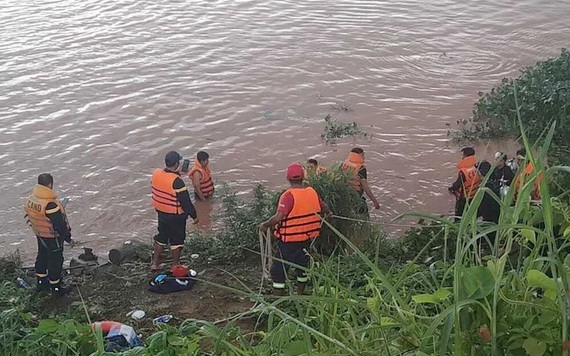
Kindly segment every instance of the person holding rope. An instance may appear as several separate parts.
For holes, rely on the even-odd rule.
[[[297,294],[303,294],[308,278],[305,270],[309,267],[309,259],[308,250],[311,240],[319,236],[321,225],[321,218],[320,214],[324,214],[325,218],[332,214],[329,208],[320,198],[313,187],[303,187],[304,171],[302,165],[294,163],[287,168],[286,177],[291,187],[280,196],[277,211],[270,219],[260,224],[259,229],[261,233],[271,228],[278,239],[277,246],[277,257],[280,261],[274,261],[270,271],[273,282],[273,294],[278,295],[285,295],[286,274],[290,263],[303,267],[303,269],[296,269],[297,277]]]

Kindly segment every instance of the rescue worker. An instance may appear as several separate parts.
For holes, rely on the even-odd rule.
[[[306,173],[311,174],[320,174],[325,172],[328,170],[324,167],[319,165],[317,160],[315,159],[309,159],[307,162],[308,172]]]
[[[277,211],[272,217],[258,226],[260,231],[264,232],[271,228],[278,239],[277,246],[277,258],[307,268],[309,267],[309,261],[308,250],[311,240],[319,236],[321,224],[321,218],[320,214],[324,214],[325,218],[331,215],[330,209],[319,197],[316,191],[311,187],[303,187],[303,180],[304,176],[303,167],[299,164],[292,164],[287,168],[286,177],[291,187],[280,196]],[[280,261],[274,261],[271,270],[271,275],[273,282],[273,290],[275,295],[284,295],[285,290],[286,274],[289,266]],[[297,277],[297,294],[303,294],[308,277],[305,270],[296,269]]]
[[[160,256],[165,245],[170,244],[170,249],[173,265],[178,265],[186,234],[186,222],[188,215],[194,219],[194,223],[198,224],[198,219],[195,208],[191,201],[188,191],[178,171],[180,164],[181,157],[176,151],[169,151],[165,157],[165,162],[166,168],[162,169],[157,169],[153,172],[151,180],[152,192],[152,205],[156,209],[158,216],[158,234],[154,236],[153,253],[151,268],[152,271],[158,271],[160,264]]]
[[[352,175],[349,182],[360,195],[362,199],[362,204],[359,210],[361,214],[369,215],[365,197],[363,195],[364,192],[374,204],[375,209],[380,209],[380,205],[375,197],[368,184],[367,177],[367,170],[364,163],[365,160],[363,148],[356,147],[351,150],[348,157],[341,166],[342,171],[352,173]]]
[[[459,171],[457,179],[448,189],[451,194],[455,195],[456,199],[455,210],[455,216],[458,217],[462,216],[466,204],[470,199],[474,197],[481,182],[481,179],[477,170],[477,161],[475,155],[475,150],[471,147],[466,147],[461,150],[462,154],[462,160],[458,163],[457,167]]]
[[[522,188],[525,182],[528,178],[527,177],[532,175],[534,171],[534,166],[530,160],[527,163],[523,169],[524,162],[526,158],[526,150],[523,148],[517,151],[517,162],[519,169],[513,183],[515,190],[515,200]],[[542,180],[542,174],[539,173],[535,180],[534,179],[533,188],[531,192],[531,200],[541,200],[541,194],[539,189],[539,185]]]
[[[214,191],[214,186],[211,173],[209,166],[209,156],[207,152],[203,151],[198,151],[195,163],[189,173],[189,177],[193,184],[196,199],[203,201],[207,199],[213,195]]]
[[[481,201],[478,207],[478,217],[482,217],[482,221],[498,224],[500,213],[500,204],[490,193],[485,192]],[[500,199],[501,189],[501,180],[494,175],[493,171],[486,182],[485,187],[488,188]],[[494,243],[496,232],[493,231],[478,240],[479,246],[489,251],[490,251]],[[492,168],[490,163],[486,161],[483,161],[478,164],[478,172],[482,182]]]
[[[478,216],[482,217],[484,221],[498,223],[500,211],[500,204],[493,197],[490,193],[486,191],[478,208]],[[489,177],[485,185],[488,188],[498,197],[500,197],[501,181],[493,172]],[[478,166],[478,172],[482,182],[491,169],[491,164],[486,161],[481,161]]]
[[[74,241],[71,237],[71,230],[63,204],[59,200],[53,189],[53,177],[46,172],[38,176],[38,183],[35,187],[24,208],[26,221],[37,237],[38,251],[35,263],[35,271],[37,279],[36,292],[51,291],[54,296],[60,296],[70,293],[70,288],[63,285],[61,279],[63,260],[63,241],[67,242],[70,246],[74,246]]]
[[[496,152],[495,157],[496,164],[493,170],[491,178],[492,179],[500,182],[501,188],[501,197],[507,194],[508,189],[511,185],[515,175],[511,168],[507,163],[507,155],[501,152]]]

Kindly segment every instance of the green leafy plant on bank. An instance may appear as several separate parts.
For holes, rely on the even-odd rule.
[[[220,190],[223,210],[221,217],[223,227],[220,233],[213,236],[200,235],[191,237],[187,243],[188,247],[187,251],[191,254],[196,253],[216,261],[244,260],[244,258],[255,256],[254,251],[259,251],[258,226],[274,214],[277,206],[278,193],[269,191],[263,185],[259,184],[253,189],[252,198],[247,202],[238,196],[237,192],[233,191],[226,185]]]

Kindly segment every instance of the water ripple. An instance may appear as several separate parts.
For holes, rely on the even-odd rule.
[[[367,150],[371,184],[379,196],[383,208],[377,217],[384,220],[410,209],[424,209],[440,213],[449,212],[452,202],[444,189],[453,175],[457,149],[446,146],[446,125],[469,115],[477,92],[494,86],[503,76],[515,76],[521,68],[556,54],[560,47],[568,46],[567,32],[570,4],[554,0],[520,0],[490,1],[428,0],[378,1],[362,0],[194,1],[60,0],[35,2],[4,0],[0,20],[0,148],[0,179],[5,196],[0,205],[5,214],[0,235],[0,246],[6,251],[25,247],[24,257],[33,256],[33,241],[22,219],[21,205],[40,172],[53,172],[58,191],[73,198],[68,208],[75,235],[102,250],[131,238],[148,240],[154,232],[155,215],[148,203],[149,176],[153,168],[162,165],[164,152],[174,148],[190,158],[198,149],[209,149],[214,171],[243,194],[256,182],[284,187],[283,170],[289,162],[316,156],[326,165],[343,159],[351,145],[361,145]],[[320,140],[324,116],[329,113],[340,120],[357,122],[373,136],[370,140],[345,140],[334,146],[323,146]],[[346,102],[352,110],[345,112],[334,109],[338,102]],[[512,143],[502,143],[501,150],[516,150]]]

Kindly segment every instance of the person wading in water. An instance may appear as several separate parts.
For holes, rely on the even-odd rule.
[[[362,199],[362,203],[358,210],[362,215],[368,215],[368,207],[363,192],[367,195],[374,204],[375,209],[380,209],[380,205],[375,197],[368,184],[367,177],[368,177],[367,170],[364,163],[364,152],[362,148],[356,147],[351,150],[347,159],[342,163],[341,169],[346,172],[350,172],[352,174],[349,181],[350,185],[359,193]]]

